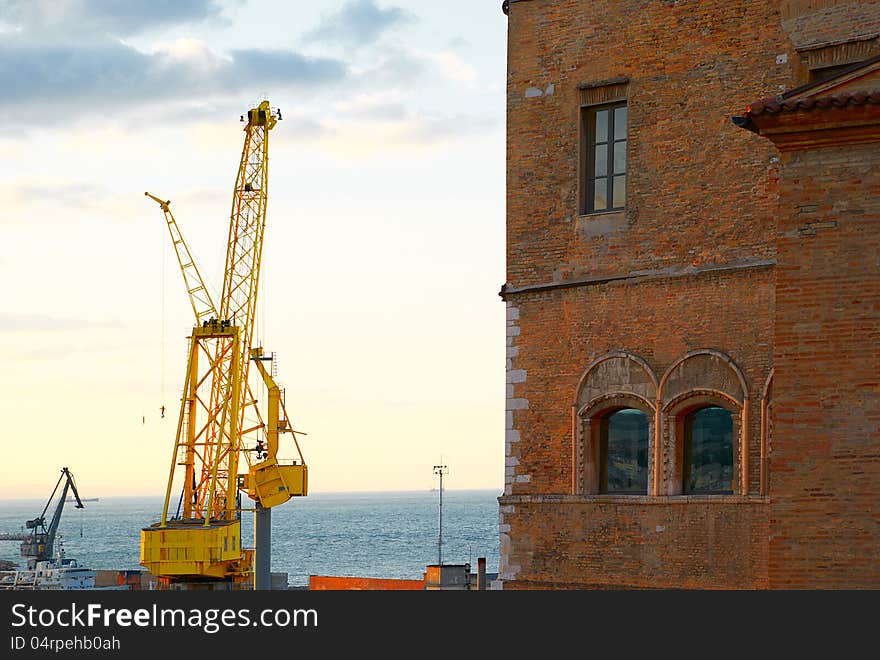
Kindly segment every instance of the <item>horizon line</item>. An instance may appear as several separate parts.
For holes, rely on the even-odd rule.
[[[371,494],[390,493],[414,493],[439,492],[438,488],[419,489],[413,488],[405,488],[403,489],[349,490],[339,490],[315,491],[309,494],[319,495]],[[82,497],[83,502],[90,499],[137,498],[164,498],[163,494],[114,494],[116,495],[93,496]],[[502,495],[504,490],[503,486],[499,488],[483,487],[461,488],[444,488],[442,492],[497,491]],[[0,501],[45,500],[38,496],[28,496],[10,497],[0,496]]]

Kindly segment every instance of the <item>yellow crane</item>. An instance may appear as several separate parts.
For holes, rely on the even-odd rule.
[[[268,360],[261,347],[252,347],[268,193],[268,137],[281,115],[265,101],[247,111],[244,142],[234,189],[222,291],[218,306],[214,303],[169,207],[171,203],[146,192],[162,208],[196,320],[192,332],[173,452],[161,519],[142,530],[140,562],[165,585],[204,581],[243,583],[252,576],[255,590],[268,588],[271,533],[271,509],[295,496],[308,495],[308,471],[275,379],[262,362]],[[241,548],[241,491],[255,501],[255,549]],[[249,382],[250,366],[253,362],[267,390],[265,421]],[[278,458],[279,435],[289,433],[300,459],[285,462]],[[175,512],[171,506],[175,485],[181,489]],[[239,456],[244,456],[248,468],[239,474]]]

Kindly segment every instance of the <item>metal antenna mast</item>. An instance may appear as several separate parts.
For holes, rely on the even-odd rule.
[[[439,492],[439,515],[438,538],[438,566],[442,566],[442,505],[443,483],[443,475],[448,472],[447,466],[443,465],[435,465],[433,468],[433,473],[439,475],[440,479]]]

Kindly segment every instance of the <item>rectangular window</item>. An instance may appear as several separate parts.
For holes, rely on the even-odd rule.
[[[581,214],[624,209],[626,200],[627,148],[627,105],[625,101],[606,105],[582,107],[581,174]]]

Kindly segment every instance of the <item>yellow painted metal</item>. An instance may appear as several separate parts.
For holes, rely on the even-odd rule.
[[[262,349],[251,349],[264,236],[268,180],[268,136],[278,119],[267,100],[248,111],[244,143],[234,189],[222,293],[215,306],[170,209],[170,203],[146,192],[162,208],[196,320],[191,336],[184,388],[161,521],[141,530],[141,564],[162,578],[195,577],[242,580],[251,568],[252,550],[241,548],[238,488],[248,493],[260,507],[271,507],[308,493],[307,469],[277,384],[261,363]],[[248,380],[253,357],[267,389],[267,423],[263,419]],[[290,433],[300,459],[284,465],[276,458],[280,433]],[[181,486],[181,500],[175,512],[170,509],[175,482]],[[238,463],[243,453],[249,470],[238,475]],[[251,434],[259,434],[254,448],[247,445]],[[256,423],[247,417],[256,414]]]
[[[294,462],[293,464],[281,464],[273,457],[260,463],[253,465],[248,473],[242,476],[242,488],[247,491],[249,497],[261,503],[264,508],[273,507],[284,503],[294,496],[305,496],[308,492],[308,470],[306,465]]]
[[[219,319],[219,314],[204,280],[174,216],[170,209],[171,200],[164,200],[146,191],[144,195],[157,202],[162,210],[179,265],[190,304],[194,313],[196,326],[202,326],[207,321]],[[243,403],[244,410],[256,417],[256,424],[239,430],[242,435],[265,428],[256,397],[252,393],[249,383],[247,386],[246,397]],[[191,516],[192,502],[188,496],[184,502],[184,520]],[[193,419],[195,413],[194,402],[190,400],[189,419]],[[194,465],[192,456],[187,462],[188,470]],[[192,483],[193,474],[186,477],[186,484]],[[250,465],[250,456],[245,452],[246,461]]]
[[[265,460],[251,466],[244,482],[249,497],[259,502],[265,508],[273,507],[288,501],[291,497],[307,495],[307,468],[293,430],[290,425],[278,385],[269,371],[263,364],[263,350],[258,348],[251,351],[252,358],[267,388],[267,418]],[[299,462],[294,461],[290,464],[282,464],[277,459],[279,440],[279,433],[290,433],[299,454]]]
[[[170,209],[170,200],[164,201],[148,192],[143,193],[159,204],[165,216],[165,220],[182,274],[197,325],[210,318],[218,318],[216,308],[189,248]]]
[[[285,404],[279,387],[274,378],[261,362],[264,361],[262,348],[251,349],[251,355],[267,390],[266,456],[270,458],[276,458],[279,444],[279,435],[283,433],[290,433],[301,462],[305,462],[298,442],[287,413]]]
[[[175,472],[179,466],[184,467],[183,493],[182,502],[184,520],[198,518],[206,525],[215,520],[231,520],[237,517],[235,479],[228,479],[229,462],[236,466],[239,449],[239,437],[237,432],[238,408],[236,401],[214,399],[215,393],[213,383],[218,379],[228,378],[234,386],[240,378],[234,371],[240,350],[240,329],[227,323],[211,320],[193,329],[190,339],[190,350],[184,386],[184,392],[167,487],[161,524],[167,524]],[[227,373],[226,368],[231,365],[234,373]],[[237,474],[234,466],[231,473]]]
[[[239,578],[250,572],[251,553],[243,552],[240,546],[241,532],[239,520],[212,523],[206,526],[200,520],[192,519],[165,525],[156,524],[141,530],[141,542],[140,563],[156,576],[227,578]]]
[[[280,401],[280,389],[272,376],[262,363],[263,353],[261,348],[251,350],[252,358],[262,378],[267,389],[267,416],[266,439],[266,451],[268,456],[274,459],[277,455],[278,445]]]

